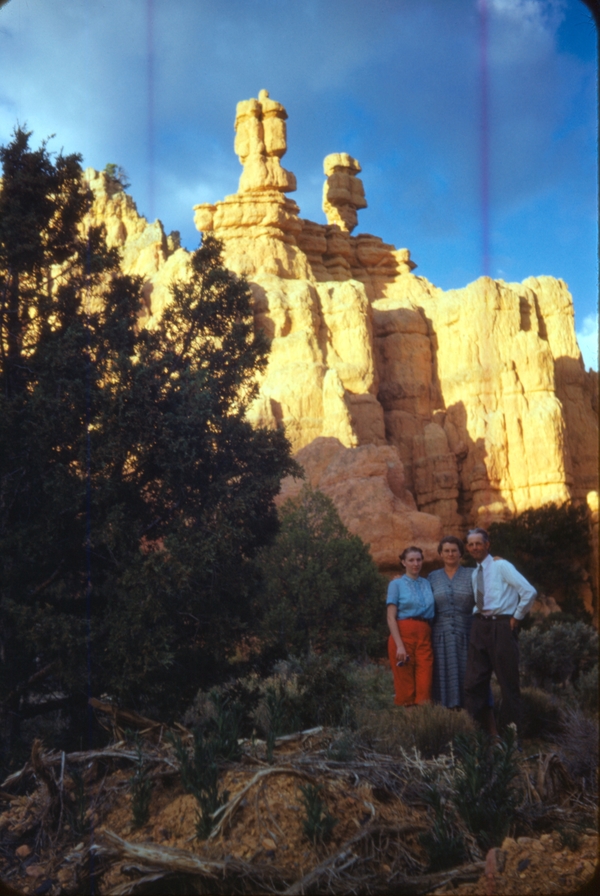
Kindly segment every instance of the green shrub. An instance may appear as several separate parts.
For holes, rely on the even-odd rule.
[[[148,822],[150,802],[153,784],[149,776],[148,769],[144,759],[139,742],[137,745],[137,756],[134,774],[130,780],[130,787],[132,811],[132,819],[134,827],[138,828],[143,826]]]
[[[427,853],[429,862],[429,870],[433,872],[447,869],[456,866],[464,860],[466,853],[464,838],[460,832],[456,830],[452,818],[452,812],[447,800],[442,795],[435,783],[428,782],[423,796],[424,800],[433,811],[434,823],[430,830],[419,835],[419,841]]]
[[[195,797],[198,804],[196,827],[196,836],[200,839],[207,839],[214,825],[213,813],[228,801],[228,791],[219,792],[218,781],[218,771],[219,745],[216,738],[209,736],[200,728],[195,731],[193,749],[191,755],[178,735],[169,734],[180,768],[181,780],[184,789]]]
[[[343,725],[347,726],[353,723],[351,705],[356,689],[351,668],[345,658],[328,654],[317,656],[313,654],[307,657],[301,664],[301,671],[298,676],[298,688],[299,692],[298,707],[303,727],[312,727],[318,725],[338,726]]]
[[[515,756],[515,734],[509,726],[505,740],[492,744],[488,736],[480,730],[469,736],[458,735],[454,743],[457,759],[452,801],[456,810],[477,841],[481,849],[485,851],[495,846],[500,846],[509,829],[517,803],[517,795],[513,783],[518,774],[518,768]]]
[[[569,681],[576,681],[579,675],[591,669],[597,661],[598,653],[598,633],[593,627],[579,621],[574,623],[557,622],[547,627],[535,626],[520,634],[519,642],[524,683],[530,683],[536,686],[546,687],[554,685],[563,685]]]
[[[378,571],[366,545],[356,536],[351,535],[341,521],[332,501],[322,493],[305,486],[297,498],[286,501],[280,511],[280,530],[273,544],[261,552],[259,565],[263,576],[263,587],[261,599],[262,635],[267,645],[277,644],[280,650],[299,655],[315,652],[343,652],[358,656],[381,653],[386,641],[384,602],[386,582]]]

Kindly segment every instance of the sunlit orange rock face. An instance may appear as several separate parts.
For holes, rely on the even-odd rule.
[[[348,528],[367,542],[381,569],[395,569],[399,551],[410,542],[423,546],[428,560],[434,560],[438,538],[445,533],[463,534],[470,525],[485,525],[532,507],[573,498],[597,508],[598,468],[597,376],[585,370],[575,336],[572,298],[564,281],[542,276],[511,284],[483,277],[463,288],[444,292],[416,273],[408,248],[398,249],[369,234],[353,234],[366,199],[358,161],[342,151],[325,157],[323,203],[327,224],[305,220],[288,194],[296,189],[296,178],[280,164],[286,150],[286,110],[263,90],[257,98],[237,104],[235,148],[243,167],[238,191],[216,203],[195,205],[195,221],[200,232],[212,231],[223,241],[225,265],[248,280],[255,299],[255,321],[271,338],[271,356],[249,415],[255,425],[284,427],[310,482],[331,496]],[[151,326],[169,298],[168,285],[173,276],[185,276],[188,256],[178,245],[177,235],[165,236],[160,222],[146,223],[127,194],[108,190],[105,177],[89,169],[86,174],[95,195],[91,216],[106,223],[109,241],[122,247],[126,268],[146,279],[146,324]],[[300,485],[286,480],[281,497],[293,494]]]

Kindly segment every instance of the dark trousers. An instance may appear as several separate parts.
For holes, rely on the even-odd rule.
[[[476,720],[480,719],[484,710],[488,705],[489,688],[492,671],[496,674],[501,690],[502,697],[501,712],[501,724],[513,722],[520,728],[521,720],[520,714],[521,708],[519,677],[519,653],[516,633],[512,631],[510,624],[510,616],[486,617],[475,613],[471,629],[465,680],[465,707]]]

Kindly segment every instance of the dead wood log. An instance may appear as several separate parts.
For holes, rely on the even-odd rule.
[[[134,751],[112,747],[87,751],[77,751],[65,755],[66,762],[70,764],[79,764],[101,759],[127,760],[133,763],[138,760],[138,753]],[[144,761],[150,764],[167,766],[170,774],[179,772],[179,765],[166,755],[149,753],[143,755]],[[27,775],[35,771],[30,760],[19,770],[10,774],[1,784],[1,788],[8,788],[17,784]],[[53,766],[62,764],[62,751],[41,754],[42,761],[45,766]]]
[[[197,855],[177,848],[162,846],[152,843],[134,843],[123,839],[107,828],[97,833],[99,841],[90,848],[94,855],[127,860],[143,871],[145,877],[118,887],[107,896],[123,896],[134,891],[137,886],[151,877],[155,880],[174,874],[193,876],[211,880],[232,881],[232,890],[254,892],[261,890],[276,892],[289,883],[291,873],[270,865],[253,865],[244,861],[230,858],[222,861],[206,860]],[[233,886],[237,880],[240,886]],[[256,887],[250,891],[249,886]]]
[[[109,717],[111,726],[115,730],[122,734],[125,728],[132,728],[149,737],[153,740],[160,740],[164,731],[169,728],[166,724],[149,719],[131,710],[122,709],[111,703],[103,702],[93,697],[88,700],[89,705],[99,712],[104,714]]]

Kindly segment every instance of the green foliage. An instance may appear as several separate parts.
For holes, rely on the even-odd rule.
[[[281,681],[277,688],[273,686],[268,687],[265,694],[264,703],[266,711],[267,722],[266,741],[266,758],[268,763],[271,764],[274,758],[274,749],[276,738],[282,733],[283,725],[286,713],[286,696],[285,689]]]
[[[314,845],[327,843],[331,838],[334,827],[339,820],[331,816],[322,797],[323,787],[319,785],[308,784],[300,786],[305,814],[303,821],[303,831],[305,835]]]
[[[427,805],[433,810],[434,822],[431,829],[419,835],[419,841],[426,851],[429,862],[429,870],[433,872],[447,869],[460,864],[465,858],[466,852],[464,839],[460,832],[456,830],[453,821],[451,807],[434,782],[427,782],[423,798]]]
[[[488,736],[481,731],[469,736],[457,736],[454,743],[457,758],[455,779],[452,800],[455,808],[469,830],[475,837],[481,849],[485,851],[495,846],[500,846],[509,829],[517,803],[517,796],[514,786],[514,780],[518,774],[515,752],[515,736],[509,725],[505,740],[491,745]]]
[[[124,190],[128,188],[130,185],[126,172],[121,166],[114,163],[107,163],[104,169],[104,173],[109,181],[120,189]]]
[[[548,504],[540,508],[527,510],[509,521],[492,523],[489,530],[492,549],[492,553],[512,562],[519,570],[540,592],[557,596],[561,603],[566,601],[565,608],[584,622],[591,621],[577,593],[577,584],[584,581],[585,571],[590,561],[592,539],[587,506],[566,503],[562,505]]]
[[[198,804],[196,827],[197,839],[207,839],[214,825],[213,815],[219,807],[226,804],[229,796],[227,791],[219,792],[218,781],[218,773],[219,745],[216,739],[209,736],[200,728],[194,734],[193,750],[191,756],[178,735],[170,734],[170,740],[173,745],[180,768],[182,785],[186,791],[194,796]]]
[[[149,775],[140,745],[137,742],[137,756],[134,773],[130,780],[130,787],[132,811],[132,819],[134,828],[138,828],[143,826],[149,821],[149,810],[152,791],[153,787],[153,783]]]
[[[519,639],[520,654],[524,680],[541,687],[551,687],[555,685],[563,685],[569,681],[576,682],[580,674],[589,671],[597,663],[598,653],[598,633],[593,627],[579,621],[574,623],[563,623],[557,620],[554,624],[544,627],[534,626],[530,629],[521,633]]]
[[[229,655],[254,622],[255,553],[275,536],[278,516],[273,502],[282,477],[297,470],[282,431],[253,430],[244,415],[256,392],[255,376],[266,365],[268,346],[263,333],[254,334],[251,293],[246,283],[222,267],[219,243],[208,236],[191,258],[191,278],[172,287],[172,301],[152,332],[137,327],[142,298],[141,281],[121,274],[117,250],[108,250],[98,228],[84,232],[83,217],[88,200],[77,155],[52,159],[45,146],[31,151],[28,134],[18,129],[12,143],[0,150],[4,172],[0,193],[0,503],[0,628],[5,661],[0,666],[0,687],[12,719],[17,719],[22,693],[32,714],[47,711],[50,693],[61,691],[73,725],[84,719],[88,693],[108,693],[132,708],[170,718],[190,703],[197,690],[222,678]],[[49,670],[31,684],[26,684],[41,668]]]
[[[88,802],[85,790],[85,783],[82,774],[78,768],[74,767],[69,772],[73,785],[73,792],[71,802],[68,813],[71,829],[78,835],[86,834],[89,830],[90,824],[86,817],[86,811],[88,807]]]
[[[273,544],[261,553],[260,566],[264,580],[261,598],[262,632],[267,641],[280,645],[281,649],[297,655],[310,652],[337,651],[359,655],[380,652],[385,641],[385,617],[384,611],[385,581],[379,573],[366,547],[358,537],[351,535],[341,521],[331,499],[306,485],[297,498],[286,501],[280,511],[281,528]]]

